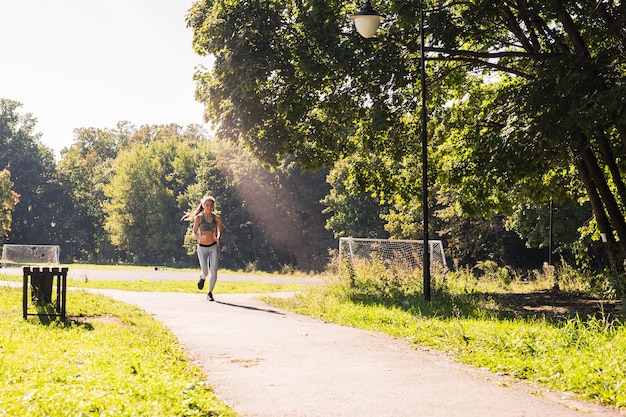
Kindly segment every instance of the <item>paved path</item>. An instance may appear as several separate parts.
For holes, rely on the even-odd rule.
[[[229,295],[216,293],[216,302],[208,302],[203,294],[161,293],[138,293],[103,289],[104,294],[121,301],[137,305],[170,328],[185,347],[189,355],[204,371],[217,394],[243,416],[283,417],[310,416],[357,416],[488,417],[540,417],[625,416],[616,411],[576,401],[563,394],[549,392],[480,370],[458,364],[441,354],[413,348],[406,342],[378,333],[334,325],[274,308],[260,301],[253,295]]]

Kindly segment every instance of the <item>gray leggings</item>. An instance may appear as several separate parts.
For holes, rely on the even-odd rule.
[[[201,269],[201,278],[206,278],[209,274],[210,269],[210,275],[209,292],[212,292],[215,286],[217,279],[217,274],[219,254],[219,248],[217,244],[210,246],[203,246],[197,245],[197,251],[198,257]]]

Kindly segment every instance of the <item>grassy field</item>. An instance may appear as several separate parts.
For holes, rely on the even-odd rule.
[[[0,416],[164,416],[235,416],[234,412],[216,398],[199,369],[189,362],[176,338],[163,326],[137,308],[84,291],[72,291],[68,296],[68,319],[52,321],[35,317],[23,321],[21,309],[22,290],[0,285]]]
[[[122,280],[72,279],[67,278],[67,284],[68,288],[100,289],[117,289],[130,291],[149,292],[187,292],[191,293],[198,292],[196,281],[192,280],[186,281],[157,281],[135,280],[130,281]],[[219,292],[224,294],[233,293],[257,293],[280,292],[287,292],[300,291],[306,288],[307,284],[288,283],[290,284],[271,284],[255,282],[237,282],[219,281],[218,288]],[[0,281],[22,282],[24,277],[16,275],[0,275]]]

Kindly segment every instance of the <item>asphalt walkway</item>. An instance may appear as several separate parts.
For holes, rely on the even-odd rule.
[[[554,393],[481,370],[458,364],[442,354],[412,347],[407,342],[378,333],[335,325],[278,309],[258,300],[258,295],[215,294],[216,302],[208,302],[205,294],[173,293],[139,293],[103,289],[102,293],[117,300],[133,304],[151,314],[174,332],[190,356],[203,370],[218,396],[243,416],[283,417],[310,416],[477,417],[494,416],[501,417],[544,416],[548,417],[625,416],[617,411],[574,400],[570,395]]]

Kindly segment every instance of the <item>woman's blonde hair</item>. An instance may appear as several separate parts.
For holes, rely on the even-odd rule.
[[[216,201],[214,197],[209,195],[204,195],[201,199],[201,200],[199,204],[196,208],[196,209],[186,214],[182,217],[181,216],[181,221],[186,220],[193,220],[195,217],[197,215],[204,211],[204,209],[203,205],[205,201],[210,200],[215,204]]]

